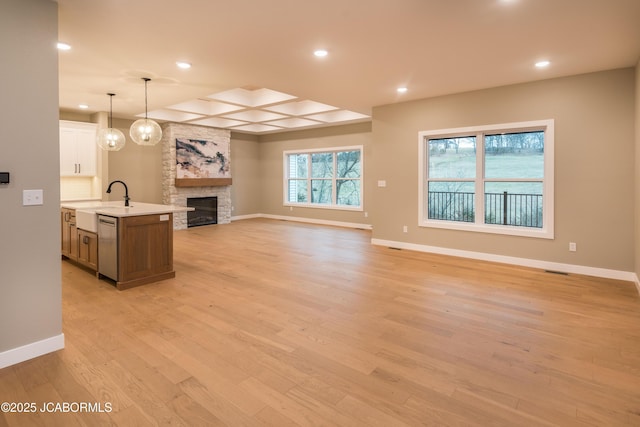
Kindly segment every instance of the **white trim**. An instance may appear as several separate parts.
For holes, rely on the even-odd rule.
[[[19,347],[5,351],[0,353],[0,369],[20,363],[64,348],[64,335],[62,332],[61,334]]]
[[[372,230],[372,224],[365,224],[327,220],[322,220],[313,218],[309,218],[286,216],[266,214],[258,213],[260,214],[254,214],[241,216],[232,218],[232,220],[238,220],[258,218],[264,218],[268,219],[289,221],[315,224],[320,225],[336,226],[340,227],[360,229]]]
[[[439,247],[378,239],[372,239],[371,242],[374,245],[390,247],[451,256],[515,265],[534,268],[605,278],[635,282],[640,292],[636,274],[632,272],[577,265],[514,257],[462,250]]]
[[[247,215],[233,216],[229,219],[232,221],[243,220],[247,219],[262,218],[262,214],[251,214]]]
[[[340,205],[326,204],[297,203],[291,202],[285,202],[282,206],[289,207],[309,208],[316,209],[343,210],[346,211],[364,211],[363,206]]]
[[[352,146],[342,146],[319,148],[307,149],[287,150],[283,151],[284,156],[291,154],[297,154],[320,153],[337,152],[344,151],[348,151],[363,150],[363,145],[354,145]]]
[[[634,282],[637,289],[639,296],[640,294],[640,281],[637,274],[634,274]]]
[[[487,233],[505,235],[537,238],[553,240],[555,237],[549,235],[544,229],[536,229],[527,227],[513,226],[507,226],[496,224],[478,224],[465,222],[461,222],[441,220],[428,220],[428,224],[427,222],[418,225],[423,227],[444,229],[466,231],[480,233]]]
[[[347,222],[327,220],[323,220],[312,218],[295,217],[289,216],[284,216],[265,214],[261,214],[263,219],[264,218],[307,223],[322,225],[336,226],[340,227],[361,229],[372,230],[372,225],[368,224],[353,223]]]

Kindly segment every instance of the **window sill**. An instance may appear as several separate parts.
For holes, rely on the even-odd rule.
[[[473,232],[496,234],[545,239],[554,239],[554,231],[546,228],[535,228],[512,226],[481,224],[447,221],[440,221],[426,220],[419,222],[418,226],[428,228],[434,228]]]
[[[288,207],[310,208],[317,209],[339,210],[346,211],[359,211],[359,212],[363,211],[363,206],[351,206],[331,205],[300,203],[284,203],[283,206]]]

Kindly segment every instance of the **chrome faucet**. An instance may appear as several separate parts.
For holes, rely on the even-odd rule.
[[[130,199],[128,193],[128,188],[125,182],[124,182],[120,180],[115,180],[110,183],[106,191],[106,193],[111,193],[111,188],[114,183],[120,183],[124,186],[125,190],[125,197],[124,195],[125,202],[125,206],[129,206],[129,201]]]

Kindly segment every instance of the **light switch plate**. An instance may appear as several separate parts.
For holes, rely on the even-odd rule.
[[[34,190],[23,190],[23,206],[39,205],[43,205],[43,189],[36,189]]]

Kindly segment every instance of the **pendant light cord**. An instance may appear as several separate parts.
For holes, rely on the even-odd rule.
[[[149,119],[148,118],[147,115],[148,108],[147,95],[147,84],[151,79],[146,77],[142,79],[145,81],[145,120]]]
[[[110,130],[113,126],[112,125],[112,100],[115,95],[114,93],[108,93],[107,95],[111,96],[110,97],[110,110],[109,121],[109,125],[108,123]]]

